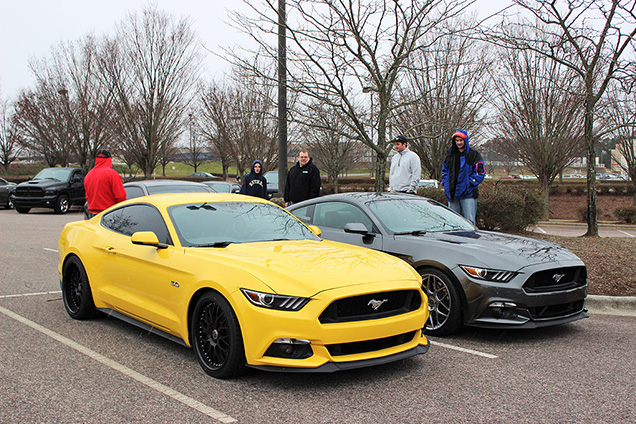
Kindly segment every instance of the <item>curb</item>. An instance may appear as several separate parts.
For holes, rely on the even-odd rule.
[[[588,295],[586,299],[586,306],[591,314],[615,315],[626,316],[636,316],[636,297],[626,296],[615,296],[593,295]]]
[[[551,220],[549,221],[540,221],[535,224],[536,227],[541,226],[546,226],[557,225],[562,226],[583,227],[587,227],[587,224],[582,222],[567,220]],[[626,224],[611,222],[599,222],[598,225],[600,227],[613,228],[636,229],[636,225],[632,224]]]

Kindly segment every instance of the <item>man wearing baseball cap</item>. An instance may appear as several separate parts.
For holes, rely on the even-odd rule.
[[[420,159],[417,154],[409,150],[406,137],[399,135],[390,142],[394,143],[394,148],[397,153],[392,157],[389,178],[389,191],[416,194],[418,184],[421,177],[421,166]]]
[[[466,131],[460,130],[454,133],[451,137],[451,146],[443,163],[442,170],[442,181],[448,201],[448,205],[451,209],[460,214],[475,224],[478,192],[478,187],[485,177],[486,174],[485,165],[479,152],[475,149],[469,148],[469,138]]]
[[[122,201],[126,200],[126,194],[121,177],[113,168],[111,156],[109,150],[100,150],[96,156],[94,168],[90,170],[84,179],[85,192],[88,205],[88,218],[91,218],[102,211]]]

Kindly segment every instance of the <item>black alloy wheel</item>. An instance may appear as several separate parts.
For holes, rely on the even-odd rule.
[[[245,358],[243,342],[240,327],[236,316],[229,303],[217,292],[204,293],[195,306],[191,322],[191,330],[192,344],[198,361],[206,373],[213,377],[222,379],[236,376],[245,371]]]
[[[428,301],[429,317],[426,324],[426,334],[437,336],[447,335],[457,331],[462,325],[462,320],[461,301],[459,296],[459,292],[449,277],[443,272],[435,268],[428,267],[418,270],[422,278],[422,289],[428,297]]]
[[[54,208],[55,213],[60,214],[66,214],[70,208],[70,204],[68,196],[64,195],[60,195],[57,199]]]
[[[63,267],[62,288],[63,303],[67,312],[72,318],[80,320],[90,318],[95,316],[96,312],[88,279],[83,265],[78,257],[74,256],[67,260]]]

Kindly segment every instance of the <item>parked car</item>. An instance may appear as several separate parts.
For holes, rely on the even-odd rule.
[[[85,202],[85,196],[83,180],[85,175],[85,170],[78,168],[68,168],[56,167],[44,169],[29,181],[17,185],[15,189],[15,196],[13,202],[16,211],[20,213],[27,213],[33,208],[53,208],[56,214],[66,214],[72,205],[83,205]]]
[[[216,192],[223,193],[238,193],[241,187],[238,183],[230,181],[205,181],[201,183],[213,188]]]
[[[418,185],[417,189],[430,188],[439,188],[439,183],[437,180],[433,179],[420,179]]]
[[[124,186],[127,195],[127,199],[130,199],[154,194],[171,193],[196,192],[215,192],[217,191],[203,183],[189,181],[175,180],[144,180],[142,181],[136,181],[125,183]]]
[[[264,175],[267,181],[267,186],[268,198],[272,199],[271,198],[278,193],[279,188],[278,187],[279,181],[278,171],[267,171]]]
[[[13,208],[13,200],[14,192],[17,184],[8,181],[0,177],[0,206],[2,206],[6,209],[10,209]]]
[[[380,250],[404,259],[422,275],[422,287],[429,298],[430,317],[426,329],[428,334],[443,335],[455,332],[465,325],[488,328],[534,328],[564,323],[588,317],[585,302],[587,291],[587,272],[584,263],[573,253],[554,243],[525,237],[479,230],[461,216],[433,200],[418,196],[400,194],[344,193],[309,200],[292,205],[288,209],[307,224],[319,226],[324,238]]]
[[[216,192],[214,189],[202,183],[178,180],[144,180],[125,183],[124,188],[128,199],[155,194],[193,192]],[[84,218],[89,219],[88,203],[84,203]]]
[[[196,173],[189,174],[188,177],[201,178],[218,178],[213,175],[213,174],[205,172],[194,172]]]
[[[193,348],[197,360],[207,374],[220,378],[235,376],[246,366],[267,370],[328,372],[387,363],[426,352],[429,344],[422,331],[428,317],[427,299],[420,289],[421,281],[418,274],[402,260],[383,253],[319,239],[319,229],[307,227],[285,210],[263,199],[230,194],[180,193],[133,198],[117,204],[89,220],[69,223],[62,230],[59,240],[59,270],[64,308],[73,319],[87,319],[99,310]]]

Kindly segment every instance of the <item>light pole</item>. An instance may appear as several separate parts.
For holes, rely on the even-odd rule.
[[[286,4],[285,0],[278,0],[278,156],[278,168],[279,183],[278,196],[283,197],[287,174],[287,92],[286,59]]]

